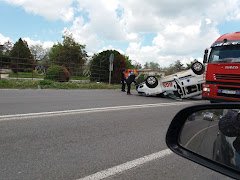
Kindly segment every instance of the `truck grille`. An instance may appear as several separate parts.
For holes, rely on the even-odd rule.
[[[236,80],[240,81],[240,75],[236,74],[214,74],[215,81],[216,80]]]

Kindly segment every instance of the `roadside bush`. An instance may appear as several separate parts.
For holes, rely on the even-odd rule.
[[[18,70],[17,65],[13,64],[11,64],[11,68],[12,72],[16,74],[17,72],[18,74]]]
[[[38,81],[26,80],[9,79],[11,80],[6,79],[4,80],[0,80],[0,89],[4,89],[5,88],[10,89],[14,88],[12,89],[27,89],[25,88],[30,89],[28,88],[33,89],[37,89],[38,85]]]
[[[52,65],[54,66],[49,67],[46,73],[45,79],[47,80],[51,80],[59,82],[68,82],[70,78],[70,74],[68,70],[63,66],[56,65]]]
[[[56,82],[49,80],[29,80],[9,79],[3,79],[1,80],[0,81],[0,89],[40,89],[38,88],[45,89],[120,89],[120,84],[113,84],[109,85],[108,83],[85,83],[71,82],[59,83],[61,82]]]
[[[98,81],[108,83],[109,79],[109,58],[111,54],[114,54],[113,69],[112,73],[111,74],[111,83],[119,83],[121,80],[121,73],[122,69],[126,67],[126,60],[125,56],[119,53],[118,51],[114,50],[107,50],[100,53],[94,55],[90,61],[90,72],[91,72],[90,76],[90,80],[93,81]]]
[[[141,74],[141,76],[140,74],[136,80],[137,84],[139,84],[145,81],[146,78],[144,74]]]
[[[39,80],[39,85],[42,86],[48,86],[53,84],[53,81],[49,80],[41,80],[40,82]]]

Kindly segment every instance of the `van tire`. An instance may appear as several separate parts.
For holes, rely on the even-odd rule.
[[[200,62],[196,61],[198,62],[194,62],[191,66],[192,71],[196,74],[199,75],[203,74],[205,70],[205,69],[204,65]]]
[[[145,82],[147,86],[147,87],[151,88],[155,88],[158,84],[158,81],[156,77],[154,76],[148,76],[145,81]]]

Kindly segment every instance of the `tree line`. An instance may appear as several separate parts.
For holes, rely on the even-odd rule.
[[[82,76],[86,73],[89,75],[91,80],[100,81],[107,81],[109,72],[109,56],[114,53],[114,67],[112,75],[112,81],[116,83],[120,82],[120,73],[123,68],[128,69],[141,69],[142,65],[136,62],[134,62],[126,55],[124,55],[115,50],[108,50],[100,52],[95,54],[91,57],[88,56],[86,50],[86,46],[76,42],[71,35],[65,35],[62,42],[55,43],[50,49],[45,49],[40,45],[34,45],[29,47],[27,42],[21,38],[16,42],[14,44],[10,42],[5,42],[0,48],[0,68],[5,68],[3,67],[11,68],[13,72],[17,73],[20,72],[30,72],[34,70],[36,66],[41,66],[47,68],[53,65],[57,65],[65,67],[69,72],[70,75],[75,75]],[[185,68],[181,61],[177,60],[172,64],[168,67],[162,68],[158,63],[154,62],[148,62],[144,64],[143,68],[149,68],[154,70],[158,70],[165,71],[167,75],[184,70]]]

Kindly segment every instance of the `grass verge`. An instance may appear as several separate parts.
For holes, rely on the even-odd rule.
[[[0,80],[0,88],[3,89],[47,89],[120,89],[120,84],[112,84],[110,85],[106,83],[93,83],[95,82],[90,83],[86,83],[70,82],[65,82],[61,83],[48,80],[8,80],[2,79],[4,80]]]
[[[32,72],[25,72],[11,73],[10,72],[9,77],[18,78],[44,78],[44,75],[40,75],[38,74],[34,71]]]
[[[45,76],[46,75],[41,75],[37,73],[34,71],[32,72],[26,72],[10,73],[9,76],[11,78],[42,78],[42,80]],[[70,79],[73,80],[87,80],[91,79],[89,77],[81,76],[70,76]]]

